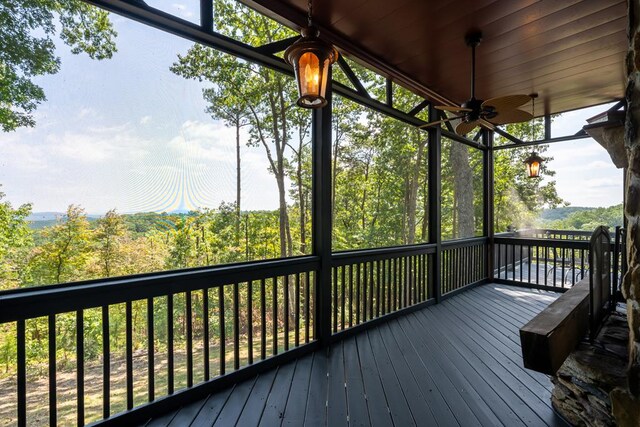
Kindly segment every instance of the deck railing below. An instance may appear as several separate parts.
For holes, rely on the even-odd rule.
[[[509,284],[523,284],[530,287],[537,287],[561,292],[573,286],[583,278],[588,277],[590,269],[589,252],[589,241],[592,233],[584,231],[550,230],[527,230],[514,233],[502,233],[495,236],[494,241],[494,276],[497,281]],[[610,272],[615,291],[620,285],[622,276],[625,270],[624,255],[623,230],[617,227],[614,241],[609,245],[612,260]]]

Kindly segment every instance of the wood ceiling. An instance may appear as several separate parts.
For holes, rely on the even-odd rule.
[[[471,52],[464,42],[464,35],[473,29],[482,30],[483,40],[477,50],[477,66],[476,97],[483,99],[512,94],[539,93],[535,116],[547,113],[556,113],[604,103],[624,97],[624,60],[627,49],[626,28],[627,0],[391,0],[314,0],[314,20],[320,28],[323,37],[354,58],[371,64],[382,74],[407,87],[440,103],[445,99],[460,104],[470,97]],[[304,25],[307,0],[244,0],[247,4],[287,24]]]

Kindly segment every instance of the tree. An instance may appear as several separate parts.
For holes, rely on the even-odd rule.
[[[56,225],[41,232],[45,241],[38,249],[34,257],[34,268],[35,280],[37,284],[50,284],[87,279],[86,263],[90,255],[90,242],[91,232],[85,211],[79,206],[70,204],[64,217],[60,219]]]
[[[293,247],[286,198],[286,162],[288,142],[290,137],[289,109],[295,105],[296,91],[292,80],[282,74],[258,65],[245,62],[209,48],[196,44],[184,56],[178,55],[178,61],[170,68],[173,72],[186,78],[209,82],[213,84],[217,93],[239,100],[249,110],[250,136],[249,145],[263,147],[268,161],[270,172],[274,175],[278,189],[280,242],[280,257],[286,257],[292,255]],[[236,39],[251,45],[262,45],[292,36],[293,32],[266,17],[238,3],[215,0],[214,25],[216,29]]]
[[[235,127],[236,143],[236,195],[235,210],[236,214],[235,221],[235,244],[239,247],[240,233],[241,211],[241,138],[240,134],[241,128],[250,124],[249,118],[250,110],[246,103],[246,99],[238,96],[233,93],[225,93],[220,85],[210,88],[203,89],[203,97],[208,103],[207,111],[215,119],[223,120],[227,125]],[[231,84],[235,87],[240,87],[247,76],[246,71],[241,69],[229,76],[235,81]]]
[[[55,55],[55,45],[52,38],[57,32],[55,20],[57,15],[60,26],[60,39],[71,48],[71,52],[75,54],[85,52],[93,59],[100,60],[110,58],[116,50],[115,41],[116,33],[108,17],[108,12],[78,0],[3,0],[0,4],[0,126],[4,132],[12,131],[20,127],[32,127],[36,124],[33,114],[39,104],[46,100],[44,90],[33,81],[33,77],[58,73],[60,66],[60,58]]]
[[[28,260],[28,254],[33,244],[32,234],[27,219],[31,212],[32,208],[31,204],[24,204],[17,208],[13,208],[10,202],[6,201],[2,201],[5,197],[5,193],[0,192],[0,290],[14,288],[26,280]]]
[[[98,220],[94,236],[102,277],[109,277],[113,275],[121,263],[122,257],[122,239],[125,234],[125,229],[123,217],[115,212],[115,208],[107,212],[104,217]]]

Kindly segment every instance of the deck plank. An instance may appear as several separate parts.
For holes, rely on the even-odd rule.
[[[345,341],[343,346],[346,386],[347,400],[349,423],[350,426],[370,426],[371,422],[369,416],[360,363],[355,338],[350,338]]]
[[[265,408],[267,400],[272,388],[277,371],[275,370],[271,370],[259,375],[243,409],[238,420],[238,425],[254,426],[258,424]]]
[[[235,387],[230,387],[217,393],[211,395],[207,398],[202,400],[203,405],[197,416],[192,423],[190,427],[199,427],[212,426]]]
[[[262,426],[272,426],[281,424],[293,377],[297,362],[290,362],[279,367],[273,385],[274,392],[269,394],[259,425]]]
[[[329,426],[348,426],[345,379],[344,364],[343,342],[339,342],[331,346],[329,353],[328,387],[327,408],[327,421]]]
[[[551,383],[547,376],[525,369],[522,364],[518,329],[558,297],[552,292],[495,284],[489,284],[464,291],[438,304],[404,315],[298,359],[273,369],[169,413],[159,415],[148,422],[151,426],[188,425],[199,427],[216,425],[359,426],[394,426],[425,425],[454,426],[494,425],[565,426],[564,422],[553,412],[550,402]]]
[[[298,360],[285,410],[282,426],[299,426],[304,424],[304,421],[310,384],[310,379],[313,361],[313,355],[308,355]]]
[[[369,416],[372,426],[387,426],[392,424],[390,412],[378,370],[371,349],[368,336],[365,332],[356,336],[356,341],[358,353],[358,357],[360,361],[362,377],[366,397]]]
[[[304,425],[313,427],[326,425],[327,415],[327,388],[328,384],[327,377],[327,367],[328,359],[325,351],[318,351],[314,354],[310,380],[309,391],[306,408]]]

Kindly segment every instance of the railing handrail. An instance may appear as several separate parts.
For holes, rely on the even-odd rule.
[[[388,247],[371,249],[361,249],[344,251],[340,251],[332,253],[332,265],[339,266],[364,260],[371,261],[391,258],[400,256],[404,256],[435,253],[436,249],[436,244],[430,243],[412,245]]]
[[[526,229],[517,230],[516,233],[530,232],[539,233],[561,234],[574,235],[587,236],[591,236],[592,232],[584,230],[576,230],[556,229],[534,228]]]
[[[212,288],[234,282],[239,283],[270,277],[280,276],[315,270],[319,267],[320,259],[316,256],[305,256],[293,258],[261,261],[212,267],[159,274],[153,273],[133,277],[126,276],[112,280],[100,280],[42,287],[26,288],[10,291],[3,291],[0,295],[0,324],[27,318],[31,318],[138,300],[207,288]]]
[[[585,240],[546,239],[536,238],[512,237],[495,236],[494,240],[496,244],[513,244],[525,246],[551,247],[554,248],[579,249],[589,249],[589,241]]]
[[[444,248],[455,248],[469,246],[486,243],[490,240],[488,239],[490,238],[482,236],[483,237],[462,238],[443,241],[441,245]]]

